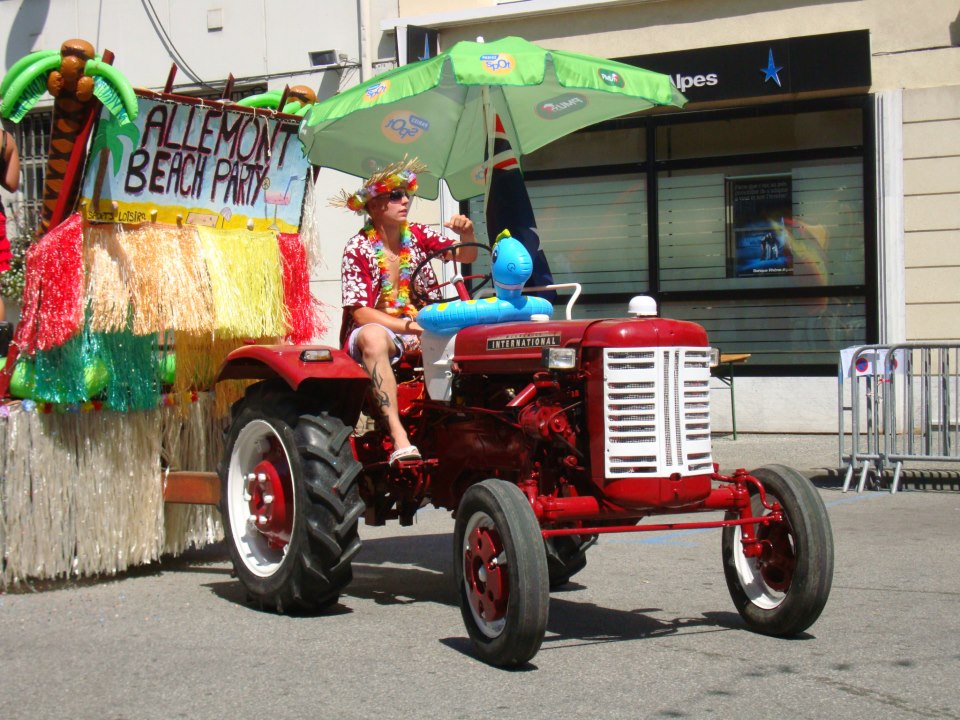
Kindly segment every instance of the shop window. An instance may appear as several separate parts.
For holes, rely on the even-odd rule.
[[[792,370],[811,365],[836,365],[837,351],[842,348],[866,343],[865,298],[861,297],[778,298],[696,301],[664,301],[661,309],[664,315],[696,322],[706,329],[712,345],[727,353],[751,353],[750,366],[789,366]]]
[[[665,316],[703,323],[714,344],[726,352],[748,352],[753,356],[745,372],[835,373],[836,352],[843,347],[875,341],[870,315],[875,306],[876,288],[872,279],[869,219],[874,191],[865,157],[864,99],[838,98],[776,109],[771,107],[629,119],[599,126],[568,136],[524,158],[527,184],[545,251],[557,282],[574,281],[584,285],[576,317],[623,316],[630,296],[653,293]],[[471,200],[469,209],[483,240],[482,199]],[[656,198],[656,213],[649,212],[648,199]],[[644,148],[656,149],[650,159]]]
[[[758,117],[741,117],[700,122],[671,124],[658,127],[656,133],[658,160],[678,160],[817,149],[849,147],[862,144],[861,115],[859,109],[840,109],[789,115],[773,115]]]
[[[644,176],[635,174],[543,181],[528,180],[527,185],[541,241],[556,282],[580,282],[585,295],[636,294],[647,292],[649,287],[648,220],[646,210],[646,184]],[[482,197],[471,201],[470,212],[475,222],[478,237],[483,241],[488,235],[482,211]],[[485,254],[474,267],[486,272],[489,265]]]
[[[660,287],[662,291],[713,290],[750,290],[844,286],[864,283],[864,215],[862,163],[845,159],[741,166],[661,173],[658,182],[660,245]]]
[[[591,130],[570,135],[555,141],[522,158],[521,162],[526,172],[532,172],[581,168],[586,164],[595,168],[626,164],[639,164],[645,160],[645,129],[641,127],[631,127],[617,130]]]

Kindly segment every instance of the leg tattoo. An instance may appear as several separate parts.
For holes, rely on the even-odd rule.
[[[390,406],[390,401],[388,395],[382,390],[383,380],[378,370],[378,365],[375,364],[371,367],[365,368],[370,376],[372,381],[371,389],[372,397],[379,408],[385,409]]]

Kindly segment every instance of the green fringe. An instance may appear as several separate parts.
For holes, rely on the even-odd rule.
[[[38,351],[36,355],[36,383],[34,396],[37,400],[56,403],[77,403],[101,397],[110,409],[123,412],[152,409],[158,406],[162,390],[160,371],[166,351],[160,352],[160,339],[157,333],[139,337],[132,332],[132,317],[128,320],[126,328],[122,332],[96,333],[89,331],[89,314],[83,332],[72,338],[61,346],[48,351]],[[96,381],[97,371],[106,373],[106,385]]]
[[[35,362],[36,381],[34,395],[37,400],[59,403],[73,403],[82,402],[88,399],[84,381],[84,369],[88,359],[85,355],[85,341],[83,335],[76,335],[60,346],[47,351],[37,351]]]
[[[101,357],[107,368],[109,379],[106,390],[105,404],[116,411],[131,411],[152,409],[158,406],[161,392],[159,377],[160,361],[158,350],[158,335],[135,336],[129,329],[119,333],[95,333],[99,340]]]

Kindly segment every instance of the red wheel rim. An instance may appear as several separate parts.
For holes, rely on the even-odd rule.
[[[789,589],[796,566],[796,555],[793,534],[785,518],[782,522],[769,525],[763,528],[757,535],[762,544],[762,551],[760,556],[757,560],[757,567],[765,583],[773,590],[784,593]]]
[[[257,531],[266,538],[270,547],[276,549],[282,549],[289,542],[292,532],[292,517],[289,512],[292,502],[292,485],[289,472],[282,449],[271,442],[271,447],[264,457],[246,477],[246,489],[249,496],[248,503],[251,516],[254,520]]]
[[[503,554],[503,545],[500,537],[495,528],[476,526],[469,535],[467,545],[464,551],[464,575],[468,590],[468,599],[475,613],[487,623],[494,622],[503,618],[506,613],[509,590],[507,570],[498,560]]]

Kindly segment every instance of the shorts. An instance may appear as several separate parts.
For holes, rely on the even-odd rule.
[[[375,325],[384,329],[393,343],[397,350],[396,354],[391,358],[391,364],[395,364],[405,352],[418,350],[420,346],[420,336],[413,334],[408,334],[404,335],[396,333],[388,328],[377,323],[368,323],[368,324],[356,327],[351,332],[347,340],[347,345],[346,349],[351,358],[360,363],[362,358],[356,347],[356,343],[359,332],[365,327]]]

